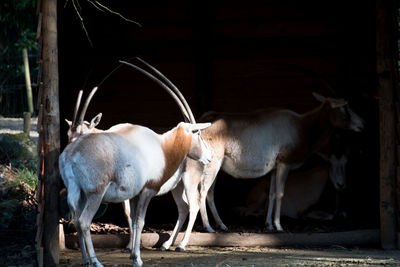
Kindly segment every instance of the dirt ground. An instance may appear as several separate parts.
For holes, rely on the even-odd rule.
[[[142,259],[145,267],[156,266],[191,266],[195,267],[216,266],[224,267],[243,266],[267,266],[280,267],[303,266],[347,267],[356,266],[400,266],[400,251],[387,251],[376,249],[338,247],[320,248],[271,248],[257,247],[253,248],[235,247],[188,247],[185,252],[166,251],[162,251],[154,249],[145,248],[141,250]],[[131,266],[132,262],[129,258],[129,254],[118,249],[96,249],[97,255],[100,261],[106,266]],[[61,252],[60,266],[80,266],[81,255],[79,250],[72,250],[68,249]]]

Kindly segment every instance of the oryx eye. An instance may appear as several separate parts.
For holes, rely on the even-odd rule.
[[[348,106],[347,105],[343,107],[344,111],[344,115],[346,119],[348,119],[352,116],[350,116],[350,112]]]

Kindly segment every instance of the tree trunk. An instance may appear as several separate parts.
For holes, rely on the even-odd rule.
[[[58,159],[60,152],[59,101],[58,59],[57,34],[57,0],[44,0],[39,1],[41,13],[41,37],[42,49],[42,67],[40,89],[40,109],[39,150],[42,155],[40,156],[41,162],[39,162],[39,176],[43,181],[44,198],[42,205],[44,206],[43,223],[41,231],[43,235],[41,239],[44,250],[43,261],[44,266],[56,266],[59,262],[59,235],[58,196],[60,184],[60,180],[58,164]]]

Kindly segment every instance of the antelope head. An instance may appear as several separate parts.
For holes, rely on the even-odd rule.
[[[334,155],[336,154],[327,155],[323,153],[317,152],[316,154],[318,155],[327,162],[329,163],[329,178],[337,191],[341,191],[345,189],[346,185],[346,168],[348,160],[347,157],[346,153],[338,156]]]
[[[210,123],[194,123],[196,124],[188,123],[181,123],[185,129],[185,131],[191,134],[192,134],[190,148],[189,152],[187,156],[192,159],[200,162],[204,164],[205,165],[209,164],[212,160],[212,155],[211,151],[208,146],[208,145],[203,139],[201,136],[201,130],[206,128],[210,126],[212,124]]]
[[[78,96],[74,111],[73,117],[73,121],[66,120],[69,127],[67,134],[68,138],[68,143],[72,142],[81,135],[91,133],[95,131],[95,127],[99,124],[103,113],[100,113],[93,118],[90,123],[86,121],[84,121],[84,117],[88,106],[93,96],[97,89],[97,87],[94,87],[86,100],[78,120],[77,116],[78,112],[83,92],[84,91],[80,90]]]
[[[346,188],[346,171],[347,159],[346,155],[341,155],[339,158],[332,154],[329,160],[331,164],[329,171],[329,176],[333,184],[337,191],[340,191]]]
[[[319,101],[323,103],[328,103],[330,107],[330,111],[329,118],[332,125],[337,128],[346,129],[352,130],[356,132],[360,132],[364,127],[364,121],[354,112],[350,108],[347,101],[341,99],[331,98],[327,98],[323,96],[313,92],[314,97]]]

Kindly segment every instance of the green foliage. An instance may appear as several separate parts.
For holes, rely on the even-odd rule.
[[[6,229],[17,226],[15,225],[27,224],[27,226],[33,229],[35,227],[34,223],[36,214],[35,212],[37,203],[35,197],[35,190],[31,189],[28,185],[23,182],[17,185],[16,181],[7,179],[0,187],[0,229]]]
[[[36,146],[35,142],[30,139],[24,132],[23,133],[14,135],[10,134],[0,134],[0,164],[6,165],[11,164],[14,168],[21,169],[25,168],[35,173],[37,169],[37,157]]]
[[[26,184],[31,190],[35,190],[38,183],[38,178],[36,172],[33,171],[27,168],[23,168],[21,169],[17,169],[17,174],[14,181],[14,185],[16,186],[22,184]]]
[[[36,0],[2,0],[0,3],[0,23],[2,26],[0,32],[0,55],[3,55],[11,50],[17,48],[21,49],[21,44],[26,43],[30,49],[36,49],[35,35],[33,34],[36,30],[37,23],[36,12]]]
[[[37,23],[36,8],[37,0],[1,0],[0,3],[0,90],[0,105],[2,114],[15,115],[23,113],[24,100],[22,90],[24,90],[25,80],[23,68],[22,49],[26,47],[30,55],[34,55],[30,59],[30,65],[31,77],[36,77],[38,69],[35,57],[37,53],[36,33]]]
[[[36,143],[25,134],[0,134],[0,229],[6,229],[12,226],[15,222],[30,221],[34,221],[34,211],[35,199],[34,192],[38,184],[37,169],[37,160]]]
[[[32,31],[32,30],[28,28],[20,34],[19,39],[16,41],[15,46],[20,53],[23,49],[23,48],[27,48],[29,52],[30,51],[35,51],[37,50],[36,33]]]

